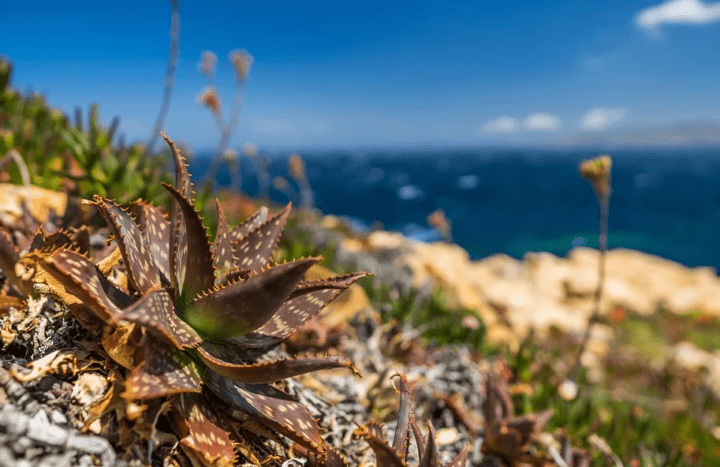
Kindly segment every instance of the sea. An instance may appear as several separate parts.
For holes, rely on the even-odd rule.
[[[577,246],[598,247],[599,208],[591,185],[578,174],[578,163],[601,153],[594,150],[519,150],[499,149],[427,150],[307,152],[302,154],[315,207],[325,213],[343,217],[355,229],[362,232],[375,228],[400,232],[419,241],[437,241],[442,236],[425,222],[428,215],[437,209],[443,210],[452,227],[452,241],[464,247],[474,260],[501,252],[521,259],[526,252],[545,251],[561,256]],[[608,245],[639,250],[673,260],[688,266],[709,266],[720,269],[720,149],[644,149],[613,151]],[[301,204],[300,191],[288,173],[288,157],[287,152],[250,159],[241,156],[239,175],[224,165],[218,169],[214,187],[239,189],[251,196],[267,195],[273,202]],[[194,180],[201,180],[207,173],[211,156],[200,154],[193,159],[190,167]],[[277,191],[269,181],[279,176],[288,181],[288,188]]]

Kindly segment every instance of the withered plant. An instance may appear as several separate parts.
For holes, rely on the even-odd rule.
[[[242,444],[232,410],[213,410],[220,403],[239,410],[253,420],[290,439],[322,460],[326,451],[317,422],[303,405],[271,383],[279,380],[322,369],[352,366],[347,359],[331,356],[260,360],[365,273],[358,273],[316,281],[302,281],[304,273],[321,258],[306,258],[275,265],[270,262],[289,214],[290,205],[271,217],[265,207],[231,230],[218,203],[218,230],[213,244],[193,203],[190,179],[184,159],[173,143],[163,134],[171,149],[175,165],[175,186],[163,184],[174,199],[170,222],[158,208],[146,202],[135,202],[126,209],[99,195],[87,203],[98,209],[111,229],[118,250],[98,264],[71,248],[52,245],[36,250],[21,260],[29,275],[55,289],[55,293],[69,293],[80,302],[75,304],[105,328],[102,345],[113,358],[128,369],[122,398],[129,403],[144,404],[163,397],[177,418],[176,431],[185,454],[206,466],[232,465],[236,456],[234,447]],[[117,270],[120,259],[124,265],[124,278],[110,280],[110,272]]]

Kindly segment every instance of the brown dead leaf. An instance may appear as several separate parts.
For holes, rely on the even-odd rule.
[[[0,295],[0,316],[7,314],[11,307],[19,310],[25,308],[26,304],[24,301],[18,298],[6,295]]]
[[[138,347],[138,342],[142,335],[142,330],[134,323],[130,323],[125,325],[121,325],[116,328],[112,328],[106,327],[101,340],[104,349],[113,360],[128,370],[135,367],[137,363],[136,355]]]
[[[4,327],[0,331],[0,336],[2,339],[3,347],[6,347],[12,343],[17,335],[17,334],[12,328],[10,321],[4,321]]]
[[[89,353],[75,348],[70,350],[57,350],[41,358],[27,364],[31,372],[25,373],[18,372],[15,367],[10,367],[10,372],[15,379],[21,382],[25,382],[32,381],[48,374],[75,374],[96,362],[91,359]]]

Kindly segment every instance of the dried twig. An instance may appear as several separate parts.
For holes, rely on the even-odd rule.
[[[170,49],[162,103],[157,118],[151,137],[145,148],[144,157],[152,152],[164,125],[164,121],[169,109],[174,81],[174,77],[179,51],[179,40],[180,18],[178,0],[171,0],[171,10]]]

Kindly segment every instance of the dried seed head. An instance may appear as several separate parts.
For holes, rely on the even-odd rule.
[[[602,155],[595,158],[583,161],[579,166],[580,174],[591,183],[598,197],[604,198],[610,195],[610,181],[612,161],[610,155]]]
[[[233,164],[237,162],[238,156],[236,151],[232,149],[227,149],[222,153],[223,158],[227,164]]]
[[[201,60],[198,64],[198,68],[201,73],[209,77],[213,75],[215,70],[215,66],[217,62],[217,57],[214,52],[210,51],[203,51],[201,55]]]
[[[242,49],[243,50],[234,50],[229,53],[229,59],[236,72],[236,77],[239,82],[244,82],[247,78],[254,59],[246,50]]]
[[[439,208],[434,211],[426,217],[426,221],[429,225],[437,230],[443,237],[448,238],[451,232],[451,225],[450,221],[446,217],[443,209]]]
[[[296,180],[304,179],[305,175],[305,166],[304,162],[302,158],[299,154],[291,154],[288,162],[291,176]]]
[[[272,185],[275,190],[279,191],[283,191],[287,188],[288,184],[288,180],[281,176],[276,176],[272,181]]]
[[[257,146],[253,143],[247,143],[244,147],[243,151],[246,157],[252,158],[258,155],[258,150]]]
[[[220,109],[220,101],[215,89],[216,88],[211,87],[207,87],[198,97],[198,101],[203,105],[207,106],[213,113],[218,113]]]

